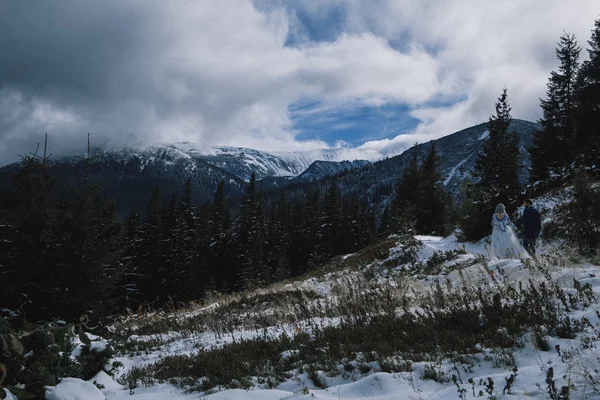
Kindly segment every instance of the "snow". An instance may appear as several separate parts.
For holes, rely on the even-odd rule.
[[[490,377],[495,383],[493,394],[498,399],[527,398],[548,399],[545,382],[547,369],[553,366],[557,387],[561,387],[569,379],[578,389],[572,393],[571,399],[587,399],[598,398],[588,385],[586,389],[582,379],[584,369],[599,367],[595,348],[585,338],[565,339],[547,337],[551,351],[539,351],[532,343],[531,335],[527,333],[523,338],[523,347],[512,350],[518,371],[510,393],[503,394],[506,380],[512,372],[509,367],[496,365],[493,361],[502,355],[497,351],[478,345],[476,353],[464,356],[472,363],[468,366],[448,360],[412,363],[412,371],[391,374],[379,371],[375,362],[372,370],[365,375],[337,376],[320,375],[327,384],[327,389],[316,388],[306,374],[296,374],[273,389],[266,389],[259,385],[250,390],[232,389],[199,396],[207,400],[302,399],[424,399],[428,398],[449,399],[459,398],[456,385],[450,380],[451,375],[460,372],[462,381],[457,383],[468,399],[480,398],[476,394],[486,389],[483,385]],[[486,259],[485,265],[478,263],[442,276],[407,277],[416,293],[428,290],[438,278],[456,284],[462,283],[480,287],[542,280],[540,273],[528,267],[521,259]],[[275,337],[284,332],[291,336],[295,333],[296,325],[284,324],[264,330],[238,330],[229,335],[219,337],[208,332],[189,337],[176,332],[164,333],[160,338],[170,342],[157,350],[136,358],[117,358],[125,364],[124,370],[151,362],[167,354],[189,354],[199,347],[207,349],[241,339],[263,336]],[[436,252],[462,249],[467,252],[455,260],[448,261],[447,265],[466,260],[476,260],[480,257],[487,257],[487,243],[485,239],[475,243],[461,243],[452,235],[446,238],[435,236],[416,236],[419,243],[417,250],[418,259],[424,262]],[[152,400],[165,398],[183,400],[199,398],[197,393],[187,393],[169,384],[156,385],[150,388],[136,388],[131,391],[118,385],[106,385],[107,375],[102,375],[103,392],[108,400],[126,397],[135,400]],[[573,290],[573,278],[583,284],[590,283],[596,296],[600,296],[600,267],[588,263],[566,267],[553,266],[548,271],[552,280],[557,282],[568,292]],[[332,289],[340,278],[352,275],[356,271],[337,271],[318,278],[314,277],[278,286],[273,291],[308,290],[330,298],[336,294]],[[587,318],[592,325],[599,322],[600,305],[594,304],[584,310],[571,310],[572,318]],[[432,366],[448,378],[443,383],[423,379],[424,370]],[[315,319],[311,322],[317,326],[337,325],[339,319]],[[555,349],[557,345],[571,353],[565,363]],[[202,308],[202,312],[218,312],[221,303],[214,303]],[[157,335],[139,336],[129,338],[138,341],[157,339]],[[287,358],[293,355],[293,351],[284,351],[281,356]],[[309,330],[311,325],[306,321],[304,328]],[[376,279],[380,281],[386,279],[382,275]],[[474,386],[466,381],[472,379]]]
[[[7,389],[0,388],[0,390],[3,390],[6,396],[5,399],[8,400],[20,400]]]
[[[326,389],[317,388],[305,372],[290,371],[291,377],[270,389],[256,382],[251,390],[232,389],[209,393],[191,393],[167,383],[146,387],[128,388],[116,382],[131,369],[153,363],[166,356],[192,354],[200,349],[210,350],[237,341],[261,337],[276,338],[285,333],[291,337],[300,331],[312,334],[314,327],[339,326],[342,316],[325,318],[317,316],[262,328],[237,327],[226,334],[198,329],[185,332],[168,331],[152,335],[132,334],[129,342],[161,343],[156,347],[134,354],[121,354],[113,360],[124,364],[111,376],[102,371],[89,381],[104,386],[101,390],[106,399],[156,400],[165,398],[178,400],[199,399],[213,400],[346,399],[459,399],[458,389],[463,390],[466,399],[490,398],[505,399],[547,399],[546,372],[552,367],[558,389],[569,382],[575,386],[570,399],[591,399],[600,397],[584,380],[585,372],[600,368],[597,347],[600,342],[600,303],[596,302],[587,307],[572,307],[568,315],[575,319],[587,318],[591,325],[573,339],[546,336],[550,351],[542,351],[534,346],[531,333],[525,333],[520,339],[523,345],[508,350],[518,370],[514,383],[509,393],[503,393],[507,378],[512,374],[512,367],[499,363],[503,356],[500,350],[487,348],[482,344],[475,345],[472,354],[458,355],[469,364],[442,358],[412,363],[410,372],[384,373],[376,362],[370,363],[371,370],[365,374],[354,372],[346,375],[317,372],[326,385]],[[575,292],[575,279],[582,285],[589,284],[596,298],[600,297],[600,266],[587,263],[574,264],[549,258],[547,264],[537,265],[530,260],[490,258],[488,237],[474,243],[460,243],[454,234],[447,237],[419,235],[413,249],[417,259],[413,264],[393,265],[396,256],[406,249],[399,236],[389,237],[389,258],[366,266],[349,267],[259,289],[254,294],[276,295],[298,290],[307,294],[304,306],[308,309],[338,302],[345,283],[362,278],[367,267],[373,287],[406,285],[408,295],[416,298],[432,289],[437,282],[445,282],[455,288],[465,285],[470,287],[495,288],[505,285],[526,285],[530,282],[556,282],[567,294]],[[179,312],[151,314],[150,321],[160,318],[189,319],[204,313],[216,315],[232,301],[238,301],[239,297],[215,297],[204,306]],[[456,257],[444,262],[440,272],[431,275],[411,273],[411,268],[417,269],[438,252],[458,251]],[[564,201],[567,196],[559,198],[555,195],[535,200],[536,205],[550,218],[555,205]],[[269,305],[245,310],[239,316],[247,319],[284,312]],[[423,379],[424,371],[432,367],[447,379]],[[93,347],[101,349],[108,345],[107,340],[89,334]],[[556,243],[543,243],[540,254],[554,254]],[[484,383],[493,379],[494,389],[491,396],[486,393]],[[341,256],[341,260],[351,265],[358,253]],[[281,359],[293,357],[297,349],[281,352]],[[56,389],[48,388],[52,395],[70,381],[65,379]],[[84,397],[47,397],[53,399],[96,398],[91,395]],[[82,345],[74,338],[75,354]],[[453,374],[460,374],[456,384],[450,379]],[[71,385],[80,385],[87,383],[75,379]],[[562,355],[555,350],[556,346],[563,350]],[[286,312],[295,313],[293,306]],[[137,331],[133,322],[132,333]]]
[[[470,157],[471,156],[469,156],[458,163],[457,165],[453,167],[448,176],[443,182],[444,186],[447,186],[448,184],[454,176],[456,172]]]
[[[107,347],[108,343],[106,339],[97,336],[90,333],[86,333],[91,342],[91,350],[103,351]],[[71,357],[73,358],[80,357],[82,350],[85,345],[80,341],[78,337],[72,338],[72,344],[76,347],[72,350]]]
[[[45,395],[46,400],[105,400],[105,396],[93,383],[87,382],[77,378],[65,378],[55,387],[47,387]]]
[[[484,131],[478,139],[478,140],[482,140],[486,139],[489,135],[489,130],[485,130],[487,131]]]
[[[122,385],[113,380],[113,378],[104,371],[99,371],[93,378],[88,381],[94,383],[100,386],[103,386],[102,391],[111,393],[116,391],[120,391],[124,389]]]

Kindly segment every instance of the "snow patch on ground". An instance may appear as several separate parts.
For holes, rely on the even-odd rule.
[[[95,350],[100,352],[106,349],[108,344],[107,340],[101,337],[94,335],[90,333],[86,333],[91,342],[91,350]],[[74,337],[71,341],[75,347],[71,353],[71,357],[74,358],[78,357],[81,355],[83,347],[87,346],[82,343],[78,337]]]
[[[87,382],[77,378],[63,378],[59,384],[55,387],[47,387],[45,395],[46,400],[105,400],[105,396],[93,383]]]

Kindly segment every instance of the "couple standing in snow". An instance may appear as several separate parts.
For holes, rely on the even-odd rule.
[[[539,211],[533,207],[533,202],[529,199],[524,200],[524,210],[520,221],[523,227],[523,244],[521,245],[518,240],[515,233],[517,228],[510,220],[503,204],[498,204],[492,219],[492,224],[493,228],[492,235],[492,255],[501,258],[518,258],[527,257],[527,253],[535,258],[535,245],[538,237],[541,231],[541,219]]]

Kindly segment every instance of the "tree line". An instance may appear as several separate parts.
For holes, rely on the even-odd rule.
[[[341,192],[335,175],[299,188],[284,189],[265,194],[253,174],[239,204],[234,207],[228,206],[224,182],[220,182],[211,201],[197,205],[192,197],[191,182],[187,181],[179,195],[164,201],[157,186],[142,213],[132,212],[123,223],[116,218],[114,200],[103,197],[100,188],[87,179],[87,160],[83,161],[78,185],[65,191],[47,172],[47,156],[30,155],[23,158],[11,192],[0,193],[0,271],[4,285],[3,308],[9,309],[30,320],[54,318],[73,318],[93,309],[100,314],[149,305],[153,307],[199,299],[208,293],[244,290],[303,274],[322,266],[334,256],[355,252],[376,240],[379,236],[400,231],[446,234],[451,224],[447,217],[449,197],[440,182],[439,159],[435,146],[431,146],[426,158],[420,163],[415,155],[396,185],[397,197],[386,206],[383,215],[379,215],[373,200],[355,190]]]

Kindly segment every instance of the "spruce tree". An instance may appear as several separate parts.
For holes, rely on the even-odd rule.
[[[447,207],[450,201],[450,197],[442,184],[442,176],[440,170],[440,160],[434,141],[429,147],[428,152],[420,167],[419,196],[416,213],[416,228],[420,233],[442,235],[446,234],[447,214]]]
[[[11,225],[12,236],[7,271],[15,296],[10,298],[12,307],[21,310],[25,319],[36,320],[48,317],[60,289],[58,285],[60,279],[53,263],[53,251],[56,247],[57,239],[57,221],[56,202],[52,195],[56,182],[48,173],[47,168],[48,157],[45,150],[41,157],[37,152],[23,157],[13,183],[13,191],[10,196],[12,205],[8,219]]]
[[[73,203],[63,204],[59,209],[60,246],[56,248],[55,261],[61,280],[59,286],[61,290],[56,299],[54,315],[61,315],[68,318],[76,318],[88,311],[94,311],[101,314],[112,309],[115,304],[115,296],[123,271],[121,262],[122,240],[121,224],[117,221],[114,203],[101,197],[97,187],[82,185],[77,192]]]
[[[140,303],[139,261],[137,257],[139,253],[138,243],[139,241],[139,229],[141,221],[139,213],[134,209],[128,217],[124,225],[124,246],[123,255],[121,261],[123,265],[123,276],[116,294],[120,308],[127,308],[131,309]]]
[[[237,276],[232,272],[233,262],[229,248],[228,235],[231,223],[229,209],[227,205],[224,187],[224,182],[222,179],[218,184],[209,211],[209,215],[207,227],[207,232],[204,239],[199,241],[199,252],[204,260],[208,280],[207,283],[207,290],[215,290],[219,288],[227,289],[228,282],[235,283]]]
[[[512,118],[510,113],[511,108],[507,100],[507,91],[505,88],[495,105],[496,114],[491,116],[488,124],[489,134],[483,144],[482,150],[477,157],[474,168],[474,175],[478,180],[476,185],[493,194],[492,198],[497,202],[502,202],[510,208],[514,208],[518,202],[519,190],[519,178],[520,164],[519,141],[517,134],[509,129]],[[489,205],[491,209],[494,205]]]
[[[343,204],[342,211],[340,215],[340,231],[338,240],[339,246],[335,254],[343,254],[353,252],[360,247],[362,242],[366,239],[365,235],[368,230],[367,226],[366,215],[362,215],[363,210],[361,208],[360,199],[358,193],[349,193],[343,197]]]
[[[168,293],[172,296],[174,300],[183,301],[187,301],[199,298],[202,292],[206,277],[201,269],[200,261],[198,255],[198,221],[195,213],[196,209],[192,206],[191,181],[188,177],[185,183],[183,190],[181,199],[178,206],[170,205],[173,209],[170,213],[175,215],[174,225],[170,231],[171,236],[167,248],[173,255],[170,265],[169,288]]]
[[[596,171],[600,170],[600,19],[595,21],[595,27],[592,32],[591,38],[588,42],[590,47],[587,49],[589,56],[589,60],[583,62],[577,82],[577,90],[578,121],[573,145],[578,167]]]
[[[391,206],[391,228],[393,232],[405,232],[413,229],[416,222],[416,215],[418,207],[420,192],[420,179],[421,181],[417,150],[415,145],[411,150],[410,157],[401,177],[398,179],[395,190],[395,197]]]
[[[298,248],[300,260],[300,268],[299,273],[304,273],[307,269],[311,269],[320,264],[321,258],[318,247],[320,242],[319,231],[319,222],[321,193],[317,185],[311,185],[306,195],[305,201],[303,203],[303,209],[300,213],[300,218],[297,225],[299,232]]]
[[[579,59],[580,49],[574,35],[564,33],[560,39],[556,52],[557,57],[560,63],[558,72],[552,71],[547,86],[546,99],[541,100],[543,115],[539,122],[543,129],[534,135],[534,147],[530,149],[532,166],[531,173],[531,182],[554,180],[558,182],[566,175],[568,166],[573,162],[573,156],[570,151],[570,147],[573,140],[577,114],[576,97],[576,86],[579,67]]]
[[[163,215],[161,207],[161,195],[159,187],[156,187],[153,192],[148,202],[145,215],[140,226],[138,235],[137,258],[139,265],[138,269],[140,282],[138,286],[144,303],[148,303],[153,306],[160,306],[164,302],[166,293],[162,291],[167,279],[167,266],[164,261],[163,244]]]
[[[291,275],[291,267],[289,258],[291,234],[290,233],[290,205],[284,190],[281,193],[276,205],[271,209],[268,233],[268,246],[266,261],[270,273],[275,281],[283,280]]]
[[[264,215],[262,194],[257,193],[256,184],[256,175],[253,173],[247,187],[244,195],[241,201],[238,232],[239,254],[240,259],[238,287],[241,289],[246,289],[259,284],[263,281],[264,277],[263,258],[263,247],[265,236]]]
[[[475,182],[465,181],[463,188],[462,204],[459,213],[459,227],[462,233],[459,238],[462,240],[478,240],[490,233],[490,219],[496,203],[504,203],[509,214],[516,208],[520,193],[519,174],[520,167],[519,140],[516,133],[509,131],[511,121],[510,108],[507,99],[507,90],[505,89],[495,105],[496,114],[491,116],[488,124],[489,134],[483,143],[483,147],[475,162],[474,170]]]
[[[338,247],[340,242],[341,220],[341,210],[339,189],[335,177],[329,181],[329,186],[324,196],[324,206],[321,214],[319,226],[319,232],[318,236],[320,240],[320,245],[318,251],[318,256],[327,259],[334,255],[339,251]]]

